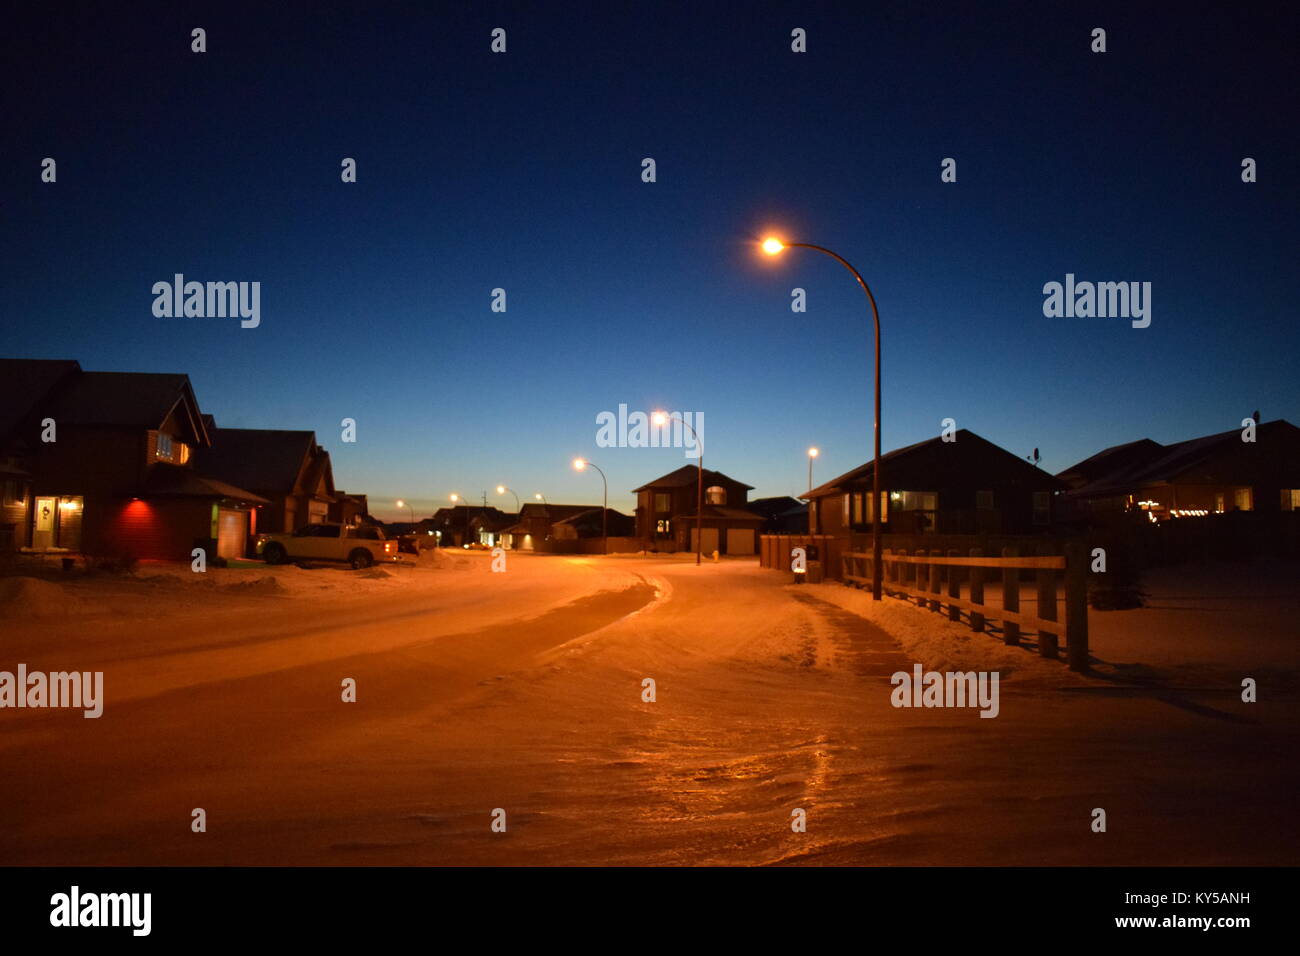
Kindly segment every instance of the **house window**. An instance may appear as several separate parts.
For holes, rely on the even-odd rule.
[[[993,510],[994,506],[994,494],[992,490],[981,490],[976,492],[976,508],[979,510]]]
[[[723,487],[714,485],[705,489],[705,499],[707,504],[722,506],[726,506],[726,492]]]
[[[1300,489],[1281,489],[1281,509],[1285,511],[1300,511]]]
[[[20,493],[21,485],[19,481],[15,480],[8,480],[4,482],[4,504],[9,505],[13,505],[22,504],[24,500]]]
[[[1033,509],[1033,524],[1038,525],[1046,525],[1050,523],[1051,507],[1051,493],[1046,491],[1035,491],[1033,495],[1032,505]]]
[[[1248,511],[1252,510],[1252,489],[1249,487],[1240,488],[1234,489],[1234,509],[1241,511]]]
[[[665,514],[671,512],[671,496],[667,493],[655,493],[654,498],[654,509],[656,514]]]
[[[863,504],[864,512],[862,520],[864,524],[870,524],[874,522],[874,513],[871,507],[871,497],[869,493],[863,492]],[[881,520],[882,524],[887,523],[889,519],[889,508],[890,493],[882,491],[880,495],[881,513]],[[898,493],[894,493],[896,498]]]
[[[156,457],[170,461],[173,456],[173,442],[171,436],[160,431],[157,435]]]
[[[842,496],[842,524],[847,527],[850,523],[851,513],[850,514],[851,504],[851,497],[848,493]]]

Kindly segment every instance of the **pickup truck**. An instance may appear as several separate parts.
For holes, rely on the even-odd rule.
[[[259,535],[255,550],[269,564],[280,564],[289,561],[331,561],[346,562],[354,569],[363,569],[378,561],[398,561],[398,541],[386,539],[380,528],[367,525],[341,525],[334,522],[308,525],[291,534],[280,533]]]

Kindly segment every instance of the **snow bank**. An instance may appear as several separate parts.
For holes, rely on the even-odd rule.
[[[0,580],[0,619],[44,619],[64,617],[86,611],[85,602],[62,584],[31,577],[21,576]]]

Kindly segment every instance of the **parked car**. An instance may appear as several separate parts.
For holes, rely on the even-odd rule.
[[[291,534],[265,534],[259,536],[255,550],[270,564],[307,560],[347,562],[353,569],[367,568],[377,561],[391,562],[399,560],[397,542],[385,538],[382,530],[372,525],[341,525],[334,522],[308,525]]]

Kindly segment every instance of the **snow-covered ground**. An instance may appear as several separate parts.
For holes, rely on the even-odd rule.
[[[333,569],[145,567],[132,576],[0,578],[0,669],[104,670],[106,705],[98,721],[67,711],[0,710],[0,812],[5,822],[0,864],[866,863],[871,864],[1294,863],[1300,839],[1291,806],[1298,782],[1295,596],[1249,572],[1255,586],[1233,603],[1222,569],[1148,581],[1152,608],[1090,615],[1098,675],[1085,677],[931,613],[833,584],[796,586],[750,562],[704,563],[664,557],[568,557],[510,554],[507,572],[493,573],[486,553],[448,553],[366,574]],[[889,675],[920,662],[928,669],[1000,671],[1000,716],[982,720],[976,710],[893,708]],[[1260,679],[1260,703],[1240,702],[1239,676]],[[1091,832],[1093,808],[1107,809],[1108,832]],[[209,831],[191,833],[190,813],[204,807]],[[357,703],[340,701],[343,678],[357,680]],[[807,811],[807,833],[791,832],[791,811]],[[493,808],[506,810],[507,832],[491,832]],[[642,700],[644,679],[655,680],[656,701]]]

